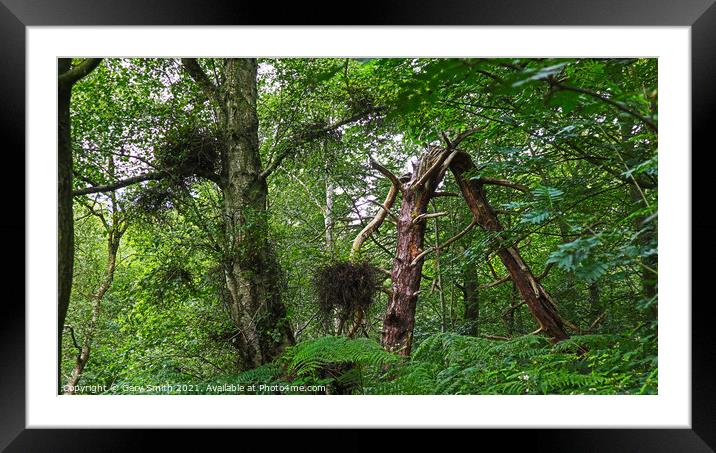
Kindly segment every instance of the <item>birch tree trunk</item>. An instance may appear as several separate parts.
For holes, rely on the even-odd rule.
[[[82,344],[73,369],[64,389],[64,394],[75,394],[77,385],[81,377],[82,373],[90,358],[91,346],[98,322],[101,309],[101,305],[105,295],[110,288],[115,274],[117,253],[119,248],[121,237],[123,233],[123,227],[113,225],[113,229],[109,232],[108,239],[106,268],[101,282],[99,286],[92,297],[92,312],[90,322],[86,327],[84,332]]]
[[[226,59],[224,67],[224,82],[221,87],[222,107],[221,121],[226,144],[226,155],[222,157],[223,172],[220,186],[223,194],[224,202],[226,232],[230,245],[225,267],[227,285],[231,298],[230,312],[232,320],[240,332],[240,343],[241,367],[247,369],[266,363],[278,356],[285,346],[293,343],[293,333],[286,317],[286,311],[281,299],[281,272],[268,235],[267,202],[268,189],[266,181],[261,175],[262,168],[259,154],[257,104],[257,63],[255,59]]]

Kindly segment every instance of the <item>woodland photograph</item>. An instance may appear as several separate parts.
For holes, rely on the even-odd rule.
[[[658,395],[658,59],[652,58],[258,58],[58,58],[58,331],[58,395],[434,395]]]

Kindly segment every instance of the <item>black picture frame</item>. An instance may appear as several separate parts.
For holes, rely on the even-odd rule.
[[[135,1],[83,0],[0,0],[0,124],[5,130],[1,141],[5,168],[20,179],[13,187],[24,187],[25,112],[25,33],[28,26],[51,25],[310,25],[459,25],[691,26],[692,86],[692,150],[691,157],[701,159],[713,150],[711,135],[713,113],[716,107],[716,0],[606,0],[600,1],[578,0],[413,0],[356,2],[343,11],[337,3],[308,5],[302,2],[288,2],[278,7],[274,2],[218,2],[178,0]],[[18,251],[4,277],[3,305],[0,311],[0,447],[12,452],[41,451],[142,451],[147,445],[147,436],[161,436],[163,442],[207,446],[207,439],[234,442],[237,437],[229,429],[210,434],[189,431],[25,429],[25,322],[24,291],[17,283],[24,280],[24,251]],[[714,332],[707,311],[713,300],[708,297],[692,297],[692,429],[574,429],[516,430],[515,435],[497,430],[481,430],[476,436],[468,435],[476,445],[504,444],[510,449],[522,447],[542,451],[649,451],[707,452],[716,450],[716,390]],[[6,241],[20,243],[15,237],[25,237],[24,195],[15,192],[4,203],[6,211],[0,223]],[[692,208],[712,205],[708,165],[692,165]],[[694,255],[710,257],[714,241],[692,239],[692,280],[694,284],[709,282],[711,265],[699,266]],[[365,432],[342,432],[338,433],[341,445],[364,449],[381,447],[368,441]],[[692,222],[692,234],[708,239],[716,225],[707,215],[698,215]],[[282,437],[295,446],[316,444],[316,434],[294,432],[286,436],[270,436],[272,444]],[[266,433],[255,436],[260,441]]]

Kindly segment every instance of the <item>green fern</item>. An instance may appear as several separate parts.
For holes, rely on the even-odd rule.
[[[384,351],[377,342],[369,339],[350,339],[340,336],[329,336],[303,342],[289,348],[273,363],[229,377],[221,377],[220,381],[247,385],[257,383],[325,386],[327,393],[392,394],[510,394],[519,395],[544,394],[648,394],[657,392],[657,376],[656,346],[650,333],[643,331],[620,335],[583,335],[552,345],[546,337],[532,335],[523,336],[507,341],[497,341],[448,333],[430,335],[416,345],[412,357],[406,358]]]

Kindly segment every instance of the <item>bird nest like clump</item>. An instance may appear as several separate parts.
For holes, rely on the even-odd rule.
[[[220,159],[226,144],[216,133],[205,129],[191,129],[172,134],[166,141],[163,146],[158,147],[155,151],[155,156],[158,168],[177,177],[185,177],[196,176],[215,180],[219,177],[221,169]]]
[[[335,312],[340,318],[345,319],[359,311],[365,312],[373,303],[378,289],[378,272],[376,267],[366,262],[334,262],[318,269],[314,278],[314,282],[318,295],[318,301],[321,312],[326,318],[331,317]]]

